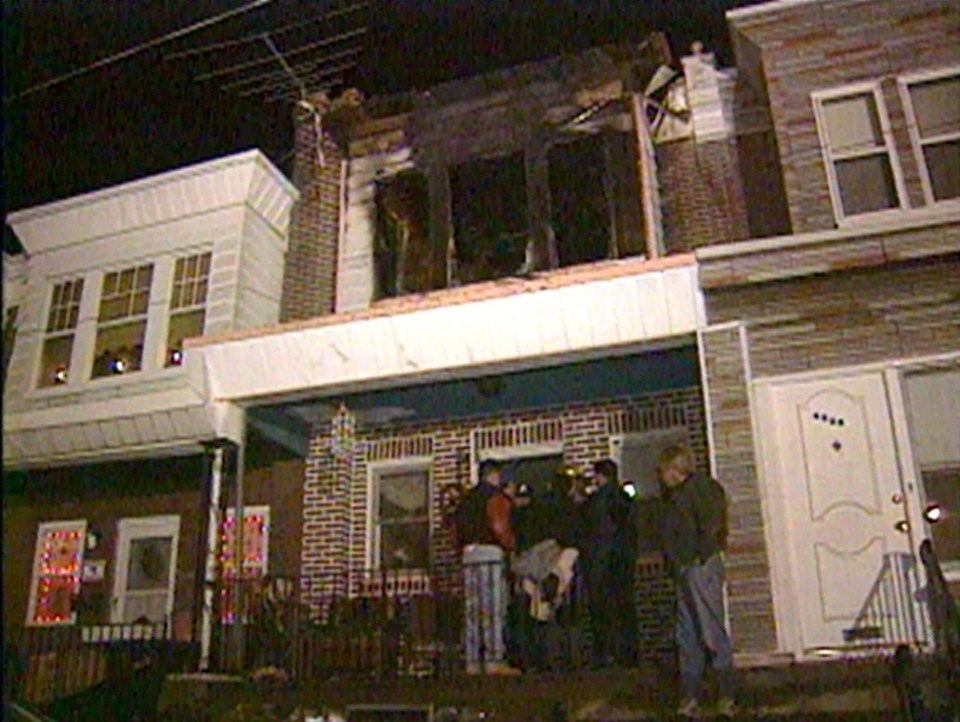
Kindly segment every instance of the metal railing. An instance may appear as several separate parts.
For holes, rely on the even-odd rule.
[[[464,673],[469,663],[463,569],[458,565],[430,572],[411,570],[357,570],[311,578],[257,579],[242,580],[238,605],[235,581],[225,582],[217,592],[212,665],[219,671],[273,670],[285,677],[302,680],[338,677],[440,676]],[[529,669],[572,670],[589,666],[594,658],[588,594],[580,574],[576,574],[568,591],[546,611],[541,603],[539,619],[533,616],[532,600],[517,593],[516,580],[508,576],[508,602],[500,620],[486,611],[477,617],[479,648],[473,652],[482,668],[501,651],[491,649],[494,627],[502,625],[506,662]],[[634,629],[625,630],[624,638],[632,640],[635,648],[625,653],[627,663],[647,657],[659,659],[672,652],[672,588],[660,565],[641,558],[637,564],[632,597],[635,603]],[[504,573],[500,562],[478,564],[476,571],[482,588],[491,588],[494,577]]]
[[[954,719],[960,719],[960,612],[956,601],[951,594],[937,555],[932,543],[929,539],[924,539],[919,548],[920,558],[926,569],[927,583],[927,600],[935,644],[935,654],[942,673],[947,682]]]
[[[14,653],[15,669],[10,670],[16,679],[11,680],[11,696],[46,709],[58,700],[68,699],[94,689],[104,689],[117,680],[130,680],[138,671],[150,668],[167,670],[180,656],[182,667],[191,664],[189,651],[174,649],[178,645],[170,639],[170,628],[167,622],[139,624],[109,624],[54,626],[28,626],[17,631],[7,640]]]

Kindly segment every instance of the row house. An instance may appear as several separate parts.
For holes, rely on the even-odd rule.
[[[20,567],[4,572],[4,592],[30,578],[29,593],[5,597],[29,624],[74,621],[71,608],[46,619],[37,591],[68,583],[82,601],[88,584],[75,575],[59,581],[46,561],[57,531],[81,532],[83,558],[104,560],[113,617],[123,621],[133,555],[162,549],[193,635],[212,614],[209,566],[229,556],[214,538],[232,508],[242,507],[253,574],[295,574],[312,620],[329,618],[343,601],[353,621],[372,597],[457,598],[459,580],[447,514],[485,459],[500,459],[539,493],[561,468],[586,469],[596,458],[613,457],[636,488],[642,520],[656,514],[656,453],[665,444],[685,439],[726,488],[731,506],[727,596],[733,641],[740,660],[784,654],[800,660],[932,641],[917,547],[929,537],[949,580],[960,580],[960,56],[960,12],[951,0],[777,0],[727,13],[737,66],[723,69],[699,44],[676,63],[659,33],[631,46],[602,47],[395,96],[313,96],[296,119],[294,189],[254,153],[12,215],[8,220],[31,255],[8,270],[24,285],[8,295],[18,323],[5,389],[4,469],[24,470],[19,494],[4,501],[5,545],[22,546]],[[636,583],[641,650],[670,653],[669,623],[657,607],[670,597],[654,542],[641,523]],[[121,498],[153,506],[143,524],[158,524],[182,507],[179,551],[121,509]],[[418,634],[429,637],[449,617],[438,610],[418,616]],[[249,175],[214,183],[213,173]]]

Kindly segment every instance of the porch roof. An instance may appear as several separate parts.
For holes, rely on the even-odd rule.
[[[187,364],[200,364],[205,370],[212,400],[254,405],[285,402],[523,370],[626,353],[674,343],[677,338],[691,335],[702,325],[703,307],[694,260],[690,254],[654,260],[628,259],[546,273],[529,279],[513,278],[387,301],[361,311],[318,318],[265,329],[188,340]]]

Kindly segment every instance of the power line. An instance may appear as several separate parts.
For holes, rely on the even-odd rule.
[[[178,52],[165,56],[164,60],[169,61],[187,58],[215,51],[247,44],[258,42],[262,39],[262,33],[255,33],[243,37]],[[271,31],[271,35],[274,37],[311,24],[325,21],[354,12],[366,7],[367,2],[361,2],[349,7],[314,16],[306,20],[286,25]]]
[[[118,62],[146,50],[179,38],[228,19],[273,2],[273,0],[253,0],[250,3],[167,34],[115,54],[51,79],[30,87],[20,93],[4,98],[3,103],[8,104],[45,90],[96,70]]]

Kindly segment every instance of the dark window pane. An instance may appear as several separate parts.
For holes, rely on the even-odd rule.
[[[453,168],[450,176],[453,224],[456,249],[457,278],[462,284],[501,277],[517,273],[524,265],[528,235],[528,219],[524,159],[522,153],[505,157],[472,161]]]
[[[930,145],[924,147],[924,155],[931,181],[934,197],[938,201],[960,197],[960,141],[953,141]]]
[[[394,569],[426,568],[428,564],[429,552],[429,526],[426,522],[383,525],[381,529],[381,568]]]
[[[553,147],[548,157],[552,220],[560,266],[566,266],[596,261],[610,257],[610,224],[611,210],[609,190],[605,185],[605,164],[601,135],[597,135]]]
[[[430,249],[428,183],[426,177],[416,171],[407,171],[376,183],[376,202],[377,218],[374,251],[377,298],[430,290],[437,285],[433,281],[446,278],[446,268],[438,269],[432,267],[434,255]]]
[[[934,546],[941,562],[960,562],[960,467],[950,470],[928,471],[923,472],[923,481],[928,503],[937,503],[944,512],[940,521],[931,525]]]
[[[885,154],[840,161],[836,162],[836,172],[844,213],[848,216],[897,207],[897,195],[889,159]]]

